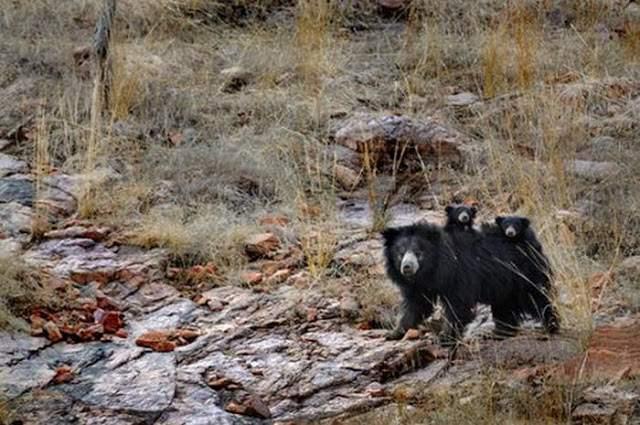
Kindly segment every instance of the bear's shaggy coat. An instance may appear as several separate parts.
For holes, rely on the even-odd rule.
[[[401,338],[408,328],[414,328],[432,314],[435,301],[440,300],[443,305],[449,329],[443,336],[443,343],[450,344],[459,339],[465,327],[475,316],[474,307],[479,303],[491,305],[498,334],[512,334],[524,316],[531,316],[542,319],[548,331],[553,332],[557,331],[557,318],[547,295],[550,286],[548,264],[546,268],[528,260],[532,252],[522,247],[522,243],[507,239],[498,225],[484,225],[482,231],[472,233],[471,237],[460,237],[460,233],[430,224],[415,224],[396,228],[389,228],[383,231],[384,251],[388,276],[399,287],[403,299],[402,314],[396,327],[387,337],[391,339]]]

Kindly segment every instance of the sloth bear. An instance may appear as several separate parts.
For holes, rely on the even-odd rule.
[[[559,329],[559,319],[556,311],[550,301],[551,281],[553,275],[548,258],[543,251],[542,246],[530,225],[530,221],[527,217],[509,216],[497,216],[494,224],[484,224],[481,229],[484,241],[482,245],[491,247],[485,252],[500,253],[495,258],[495,262],[503,266],[513,288],[517,299],[513,299],[513,303],[518,305],[519,313],[517,317],[502,317],[505,326],[501,326],[501,330],[509,334],[509,329],[516,330],[523,315],[527,315],[541,321],[546,330],[550,333],[556,333]]]
[[[463,204],[453,204],[446,207],[445,211],[447,218],[445,230],[473,230],[474,219],[477,213],[477,209],[476,207]]]
[[[400,290],[403,299],[402,314],[395,329],[387,335],[387,339],[400,339],[409,328],[414,328],[432,314],[435,303],[440,300],[443,305],[449,328],[441,337],[442,344],[451,345],[460,339],[465,327],[475,316],[474,307],[479,303],[491,305],[498,336],[513,335],[523,317],[529,315],[542,320],[549,333],[558,330],[556,315],[547,296],[550,285],[548,263],[529,261],[532,253],[543,258],[541,250],[526,247],[528,243],[509,239],[498,225],[484,225],[474,238],[458,238],[456,232],[431,224],[416,224],[396,228],[388,228],[382,232],[387,273]]]

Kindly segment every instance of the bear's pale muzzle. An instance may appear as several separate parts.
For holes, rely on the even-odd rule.
[[[419,268],[419,264],[416,256],[413,252],[409,251],[404,254],[401,263],[401,273],[405,276],[412,276],[416,274]]]

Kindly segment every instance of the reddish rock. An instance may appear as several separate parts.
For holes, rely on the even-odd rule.
[[[200,305],[206,305],[213,311],[219,311],[223,309],[226,304],[215,295],[215,291],[207,291],[199,296],[196,302]]]
[[[44,335],[44,329],[46,322],[45,320],[38,315],[34,314],[30,316],[31,328],[31,335],[34,336],[40,336]]]
[[[277,251],[280,246],[280,242],[277,236],[272,233],[264,233],[252,236],[245,241],[245,252],[250,259],[254,260],[271,256]]]
[[[624,377],[635,377],[640,376],[640,315],[613,325],[602,326],[595,329],[588,344],[586,352],[579,355],[564,363],[560,369],[563,375],[571,379],[579,374],[582,380],[594,380],[607,381]]]
[[[241,389],[242,387],[240,384],[226,377],[214,376],[207,381],[207,385],[212,388],[216,390],[226,389],[233,390]]]
[[[284,227],[289,224],[290,221],[289,218],[281,214],[275,214],[273,215],[268,215],[263,217],[259,220],[259,224],[265,226],[271,225],[276,226]]]
[[[92,282],[97,282],[101,284],[105,284],[113,280],[114,276],[114,273],[108,270],[101,271],[99,270],[95,270],[93,271],[74,271],[70,273],[70,277],[73,282],[80,284],[86,284]]]
[[[181,339],[189,343],[192,342],[200,336],[201,336],[201,332],[199,330],[193,329],[178,329],[175,334],[177,338]]]
[[[93,226],[87,227],[76,225],[78,226],[73,226],[62,229],[53,230],[45,233],[44,237],[48,239],[66,239],[79,238],[90,239],[98,242],[104,240],[108,236],[110,229],[106,227],[97,227]]]
[[[311,277],[308,271],[301,271],[299,272],[294,274],[289,277],[288,282],[289,283],[297,287],[307,287],[311,281]]]
[[[356,325],[357,329],[362,330],[364,331],[373,329],[373,327],[371,323],[367,321],[363,322],[361,322]]]
[[[139,287],[143,284],[149,281],[149,276],[143,272],[135,270],[131,270],[124,268],[126,269],[119,270],[116,274],[116,280],[127,282],[131,286],[135,287]]]
[[[122,317],[120,312],[112,311],[108,311],[102,318],[100,322],[104,327],[104,332],[113,334],[123,327],[124,323],[123,322]]]
[[[420,332],[416,329],[409,329],[405,334],[403,339],[406,340],[415,340],[420,338]]]
[[[70,366],[64,365],[56,369],[54,377],[52,379],[53,384],[60,384],[69,382],[73,379],[74,375],[73,369]]]
[[[97,302],[95,300],[88,298],[77,298],[76,303],[80,305],[82,309],[83,310],[88,313],[94,313],[98,308]]]
[[[149,348],[155,351],[160,352],[170,352],[175,350],[176,346],[175,342],[168,340],[173,336],[173,332],[167,331],[157,330],[153,330],[147,332],[140,336],[136,340],[136,344],[143,347]]]
[[[117,305],[115,301],[108,297],[103,295],[97,295],[96,298],[97,306],[102,309],[107,310],[113,310],[115,311],[120,310],[119,306]]]
[[[64,338],[60,330],[57,325],[53,322],[49,321],[44,324],[43,328],[46,334],[47,338],[51,341],[55,343],[60,341]]]
[[[274,285],[279,284],[287,280],[287,279],[291,274],[291,270],[287,269],[283,269],[277,271],[266,279],[265,282],[268,285]]]
[[[199,283],[205,281],[214,279],[219,277],[219,271],[217,267],[212,263],[208,263],[204,265],[196,265],[190,268],[186,272],[186,277],[190,282]]]
[[[266,403],[257,396],[249,393],[248,395],[244,396],[241,401],[234,400],[225,405],[225,410],[232,413],[266,419],[271,418],[271,413]]]
[[[372,397],[383,397],[387,394],[383,385],[377,382],[372,382],[374,383],[369,384],[366,389],[366,393]]]
[[[243,284],[244,283],[250,285],[254,285],[258,284],[262,282],[264,277],[262,273],[254,271],[245,271],[241,272],[239,277]]]
[[[119,330],[115,332],[115,336],[119,337],[120,338],[126,339],[128,336],[128,332],[123,329],[119,329]]]
[[[185,345],[195,340],[199,336],[201,335],[200,331],[193,329],[171,329],[169,330],[152,330],[145,333],[137,338],[136,343],[137,345],[149,348],[155,351],[164,352],[173,351],[178,346]]]
[[[94,341],[101,339],[104,333],[104,329],[103,325],[99,324],[95,324],[90,326],[81,328],[77,330],[76,335],[80,340],[85,342]]]
[[[306,315],[307,321],[312,322],[316,321],[318,318],[318,309],[316,308],[308,308],[306,312]]]

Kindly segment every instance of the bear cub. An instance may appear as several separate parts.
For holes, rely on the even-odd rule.
[[[477,207],[463,204],[454,204],[446,206],[445,210],[447,220],[445,226],[445,230],[464,230],[466,231],[473,230],[473,226],[477,211]]]

